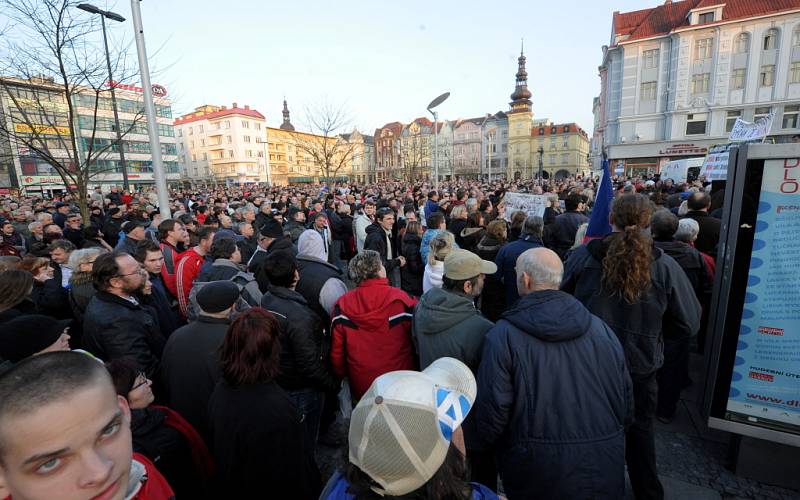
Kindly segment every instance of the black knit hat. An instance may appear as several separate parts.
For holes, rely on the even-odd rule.
[[[196,297],[197,302],[203,312],[210,313],[217,313],[225,310],[233,306],[236,302],[240,295],[239,287],[231,281],[226,280],[220,281],[213,281],[206,284],[197,292]]]
[[[59,320],[43,315],[21,315],[5,323],[0,330],[0,357],[15,363],[41,351],[55,343],[70,324],[71,320]]]
[[[283,229],[280,223],[276,220],[269,218],[265,223],[260,230],[260,234],[265,237],[274,238],[280,238],[283,234]]]

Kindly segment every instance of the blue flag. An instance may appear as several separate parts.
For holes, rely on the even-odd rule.
[[[603,161],[603,174],[600,185],[596,193],[594,205],[584,241],[585,242],[592,239],[602,238],[612,232],[612,227],[609,221],[609,217],[611,205],[614,196],[612,186],[612,182],[607,159]]]

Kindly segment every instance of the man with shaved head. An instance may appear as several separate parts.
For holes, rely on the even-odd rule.
[[[22,361],[0,377],[0,498],[9,497],[14,500],[119,500],[126,498],[137,500],[166,500],[174,497],[172,490],[152,463],[142,456],[133,453],[130,427],[131,413],[126,398],[117,395],[110,376],[102,363],[88,355],[77,352],[62,351],[39,355]]]
[[[524,251],[516,260],[516,278],[520,299],[486,335],[478,376],[478,399],[473,413],[483,446],[498,450],[498,469],[508,498],[581,498],[616,499],[625,497],[624,427],[633,417],[632,384],[626,366],[623,350],[616,335],[602,320],[592,314],[575,298],[559,290],[564,268],[557,254],[545,247]]]

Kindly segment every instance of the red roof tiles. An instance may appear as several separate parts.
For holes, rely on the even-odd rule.
[[[210,120],[230,115],[241,115],[263,120],[265,119],[264,115],[255,110],[236,107],[233,108],[223,109],[208,113],[196,112],[188,114],[178,118],[174,121],[174,125],[179,125],[202,120]]]
[[[613,17],[615,36],[628,36],[620,43],[667,34],[680,28],[689,26],[689,14],[691,10],[723,4],[722,19],[716,22],[724,22],[792,10],[800,9],[800,0],[684,0],[676,2],[667,2],[654,8],[624,13],[614,12]],[[709,23],[702,26],[713,25],[717,23]]]

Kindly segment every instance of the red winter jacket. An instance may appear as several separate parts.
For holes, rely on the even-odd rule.
[[[348,377],[353,399],[357,402],[368,389],[376,377],[391,371],[416,369],[411,335],[412,313],[417,300],[398,288],[390,286],[387,278],[368,279],[341,297],[335,304],[332,323],[332,344],[330,357],[334,373],[340,377]]]
[[[188,317],[188,305],[190,292],[194,281],[200,273],[201,268],[205,261],[205,257],[196,252],[196,246],[181,254],[181,259],[176,268],[175,277],[176,288],[175,293],[179,303],[179,309],[184,318]]]

